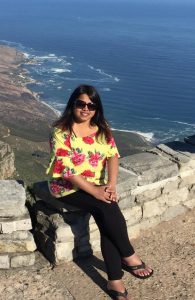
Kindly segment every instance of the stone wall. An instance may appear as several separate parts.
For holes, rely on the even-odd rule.
[[[30,231],[32,228],[31,220],[27,209],[25,205],[26,200],[26,196],[24,187],[15,180],[0,180],[0,269],[6,269],[19,267],[30,266],[34,264],[35,260],[35,252],[36,247],[32,233]]]
[[[11,148],[8,144],[1,141],[0,142],[0,180],[3,179],[9,178],[13,173],[15,171],[14,160],[14,154]]]
[[[195,207],[195,144],[194,137],[190,137],[184,142],[173,142],[165,145],[161,144],[146,152],[133,155],[120,159],[119,177],[117,189],[120,196],[119,201],[119,205],[125,217],[130,238],[134,238],[138,236],[142,230],[150,228],[158,224],[163,221],[166,221]],[[36,208],[37,222],[35,230],[35,237],[39,248],[46,256],[50,261],[56,264],[81,256],[89,255],[92,251],[100,251],[99,232],[93,218],[89,219],[89,215],[64,205],[56,199],[50,196],[46,186],[38,184],[35,188],[36,200]]]

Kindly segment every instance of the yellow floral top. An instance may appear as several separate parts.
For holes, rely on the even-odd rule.
[[[96,133],[85,137],[76,137],[75,134],[70,135],[69,133],[58,128],[54,128],[52,132],[50,141],[51,151],[51,158],[46,173],[52,176],[48,183],[50,191],[55,197],[62,197],[77,191],[79,189],[66,179],[72,176],[77,175],[82,175],[87,181],[95,183],[97,185],[105,184],[105,172],[106,162],[108,158],[115,156],[119,157],[119,155],[113,136],[108,142],[104,136],[101,140],[96,138]]]

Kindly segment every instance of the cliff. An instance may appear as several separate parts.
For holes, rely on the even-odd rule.
[[[49,152],[48,145],[48,137],[51,122],[56,118],[56,114],[51,108],[39,101],[36,95],[27,88],[26,85],[29,81],[27,72],[22,68],[22,64],[26,62],[26,59],[22,53],[13,48],[2,46],[0,46],[0,139],[6,144],[10,145],[15,155],[15,166],[17,171],[14,176],[24,179],[28,182],[35,180],[40,176],[44,176],[45,165],[48,159],[44,159],[46,154]],[[13,166],[11,166],[11,158],[13,161],[13,153],[11,154],[10,146],[4,146],[10,155],[8,160],[8,154],[0,159],[4,161],[4,164],[1,160],[1,166],[3,165],[1,172],[1,179],[13,175]]]
[[[0,107],[1,105],[0,116],[1,124],[9,128],[11,134],[36,141],[40,141],[47,140],[48,135],[49,125],[56,117],[56,115],[53,110],[38,100],[35,94],[30,91],[26,86],[28,80],[26,72],[21,68],[21,64],[25,62],[25,58],[23,54],[17,51],[16,49],[3,46],[0,46]]]

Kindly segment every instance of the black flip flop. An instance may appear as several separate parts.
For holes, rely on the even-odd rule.
[[[137,278],[142,279],[146,279],[152,276],[153,272],[153,270],[149,273],[151,274],[145,275],[139,275],[134,273],[135,270],[145,269],[146,267],[145,263],[142,261],[143,262],[139,265],[133,266],[129,266],[124,263],[122,263],[122,268],[130,273]]]
[[[119,292],[114,290],[108,290],[110,289],[107,290],[109,295],[111,296],[113,300],[118,300],[118,297],[124,297],[122,298],[127,299],[128,293],[126,289],[125,288],[125,292],[121,293],[123,292]]]

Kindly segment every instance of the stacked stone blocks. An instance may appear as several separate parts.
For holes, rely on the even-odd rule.
[[[88,256],[92,254],[91,246],[89,242],[89,215],[73,207],[65,205],[57,199],[51,196],[49,192],[47,182],[47,181],[34,184],[34,189],[36,200],[35,211],[36,209],[36,224],[34,234],[39,250],[44,253],[44,254],[52,264],[59,264],[64,261],[69,261],[78,257]]]
[[[27,209],[25,206],[26,195],[25,194],[25,190],[22,185],[17,182],[13,180],[1,180],[0,183],[0,269],[6,269],[27,266],[33,265],[35,261],[35,252],[36,247],[33,236],[30,232],[32,228],[31,220]]]
[[[189,144],[190,138],[187,143],[183,142],[173,142],[165,145],[161,144],[146,152],[133,155],[120,159],[119,175],[117,188],[119,195],[119,205],[125,217],[130,238],[136,238],[142,230],[150,228],[158,224],[163,221],[166,221],[195,207],[195,144]],[[59,203],[63,207],[59,208],[58,200],[48,195],[40,195],[42,206],[38,213],[43,214],[44,203],[49,202],[50,207],[49,212],[52,206],[56,208],[55,214],[57,222],[56,225],[51,221],[51,213],[48,218],[48,212],[45,212],[41,221],[37,214],[37,236],[42,240],[40,234],[41,230],[46,233],[46,229],[50,227],[51,230],[47,232],[55,247],[56,254],[53,257],[53,262],[58,263],[75,258],[80,256],[79,247],[83,250],[81,255],[90,254],[91,249],[94,251],[100,251],[100,246],[99,231],[92,216],[88,221],[88,216],[83,214],[74,208],[64,207],[64,203]],[[56,237],[61,232],[61,241]],[[48,221],[47,226],[43,224],[44,220]],[[72,230],[74,226],[77,230]],[[53,237],[51,231],[54,233]]]

